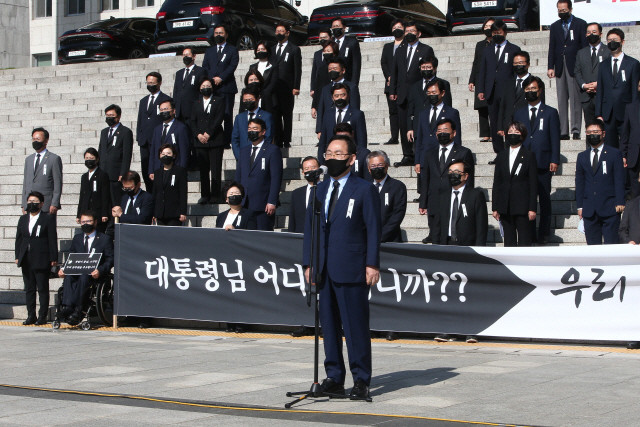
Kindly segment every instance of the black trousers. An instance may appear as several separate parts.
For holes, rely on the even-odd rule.
[[[408,128],[408,100],[406,99],[401,103],[396,103],[398,114],[399,125],[400,139],[402,146],[403,156],[405,157],[414,158],[414,143],[408,140],[407,136]]]
[[[235,94],[228,93],[220,94],[224,98],[225,104],[225,110],[223,123],[224,130],[225,148],[230,148],[231,144],[231,138],[233,127],[234,108],[235,100]]]
[[[391,140],[398,141],[399,127],[399,121],[398,110],[396,101],[390,99],[388,94],[386,94],[387,104],[388,104],[389,116],[390,131],[391,135]]]
[[[628,174],[628,178],[631,190],[632,198],[640,196],[640,182],[638,181],[640,173],[640,159],[636,160],[636,165],[632,168],[627,167]],[[629,159],[626,160],[629,161]]]
[[[198,166],[200,172],[201,192],[201,197],[210,197],[219,198],[220,196],[222,180],[222,171],[224,148],[222,147],[217,147],[213,148],[196,148],[198,164]]]
[[[140,146],[141,168],[141,172],[143,180],[145,185],[145,189],[147,192],[152,193],[153,187],[153,180],[150,179],[148,170],[150,155],[150,148],[149,144],[145,144]],[[120,201],[119,200],[114,206],[120,206]]]
[[[500,214],[500,219],[503,229],[504,236],[503,238],[505,247],[514,247],[516,246],[527,247],[532,245],[532,231],[531,222],[535,223],[535,221],[530,221],[529,222],[528,215],[520,215]]]
[[[605,126],[605,144],[611,146],[615,148],[619,148],[619,142],[623,129],[624,121],[619,121],[614,117],[612,112],[610,119],[604,122]]]
[[[92,278],[86,273],[81,275],[67,276],[64,278],[62,303],[63,305],[72,307],[75,309],[85,310],[88,306],[89,294]]]
[[[549,236],[551,233],[550,229],[551,221],[551,200],[550,198],[552,173],[548,169],[540,168],[538,170],[538,198],[540,210],[540,219],[537,234],[536,231],[536,221],[530,221],[532,232],[532,239],[536,237],[539,239],[545,236]]]
[[[477,110],[479,117],[479,137],[484,138],[491,137],[491,129],[489,120],[489,116],[488,107],[482,107]]]
[[[28,253],[22,263],[22,272],[26,295],[26,306],[29,317],[36,317],[36,293],[37,291],[40,307],[38,313],[38,318],[46,318],[49,307],[49,281],[50,269],[31,269],[29,264]]]
[[[277,146],[282,147],[286,144],[290,144],[292,139],[292,132],[293,112],[295,104],[295,97],[293,94],[283,93],[278,93],[278,106],[275,107],[274,124],[274,142]]]
[[[157,225],[160,226],[182,226],[182,222],[180,221],[178,216],[178,218],[156,218]]]
[[[620,214],[615,214],[611,216],[604,217],[595,213],[590,217],[583,217],[584,221],[585,232],[586,240],[588,245],[601,245],[604,239],[604,244],[619,244],[619,238],[618,231],[621,218]]]
[[[260,213],[256,212],[255,216],[257,224],[257,230],[266,231],[274,231],[276,215],[269,216],[265,211]]]
[[[111,202],[112,206],[120,206],[123,194],[125,193],[122,190],[122,183],[119,181],[110,181],[110,188]],[[148,169],[148,158],[146,164]]]
[[[497,125],[499,112],[499,100],[496,94],[496,89],[495,86],[492,95],[487,101],[488,106],[489,122],[490,124],[493,149],[496,154],[504,150],[504,140],[502,136],[498,135],[498,130],[499,130]]]
[[[175,118],[187,126],[187,132],[189,136],[189,141],[193,141],[189,144],[189,155],[188,166],[189,168],[197,166],[196,150],[193,142],[194,141],[194,137],[192,134],[190,123],[190,117],[184,117],[181,110],[180,116]]]
[[[583,114],[585,122],[585,128],[586,130],[586,126],[596,118],[595,111],[595,96],[594,96],[587,102],[583,102],[582,104]]]

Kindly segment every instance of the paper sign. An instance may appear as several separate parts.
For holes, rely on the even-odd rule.
[[[385,206],[388,206],[389,204],[389,193],[385,193]]]
[[[97,181],[93,181],[93,192],[96,192],[97,190]]]
[[[539,130],[542,131],[543,129],[543,120],[541,117],[540,122]]]
[[[115,136],[113,137],[112,146],[115,146],[116,145],[117,137],[118,136]]]
[[[65,263],[62,268],[66,276],[67,275],[74,275],[89,274],[98,268],[102,254],[98,252],[97,257],[94,257],[95,251],[93,248],[91,254],[85,253],[70,253]]]
[[[516,175],[518,175],[521,169],[522,165],[522,163],[520,163],[517,168],[515,174]]]
[[[171,134],[173,144],[175,145],[176,143],[175,134]]]
[[[172,175],[171,184],[171,186],[174,186],[175,184],[175,175]]]
[[[462,207],[464,217],[465,217],[469,216],[467,214],[466,205],[464,204],[461,205]]]
[[[38,225],[37,228],[36,233],[36,237],[39,237],[41,228],[41,225]]]
[[[602,164],[603,174],[607,174],[606,161],[602,161]]]
[[[353,207],[355,202],[355,200],[354,199],[350,199],[347,213],[346,217],[349,218],[353,217],[352,216]]]
[[[265,170],[266,163],[266,159],[264,158],[262,158],[262,170]]]
[[[287,62],[288,61],[289,53],[288,51],[285,56],[285,60],[283,61]]]

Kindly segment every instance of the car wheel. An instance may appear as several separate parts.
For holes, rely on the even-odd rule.
[[[254,50],[256,41],[255,43],[254,37],[249,33],[247,32],[243,32],[239,35],[236,46],[238,50]]]
[[[136,47],[130,51],[128,55],[128,59],[134,59],[145,58],[147,57],[146,52],[142,49],[138,47]]]

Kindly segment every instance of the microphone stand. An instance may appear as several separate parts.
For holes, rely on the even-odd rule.
[[[285,393],[287,397],[301,396],[295,400],[285,404],[285,408],[289,409],[295,404],[300,402],[308,398],[320,398],[324,397],[341,399],[364,400],[368,402],[372,402],[371,398],[356,397],[343,394],[328,393],[323,390],[319,382],[319,340],[320,332],[319,309],[319,288],[322,277],[319,272],[319,260],[320,242],[319,238],[320,216],[320,210],[316,203],[317,185],[317,180],[312,186],[311,198],[312,208],[310,262],[310,272],[309,277],[315,284],[315,290],[313,293],[315,297],[314,305],[315,323],[314,352],[314,381],[309,391],[289,392]],[[307,306],[311,307],[312,291],[313,287],[309,281],[306,285]]]

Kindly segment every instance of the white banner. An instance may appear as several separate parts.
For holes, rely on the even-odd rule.
[[[632,21],[640,21],[640,0],[573,0],[573,14],[587,22],[597,22],[601,24],[612,23],[628,23]],[[556,2],[549,0],[540,1],[540,21],[541,25],[549,25],[558,20]]]

